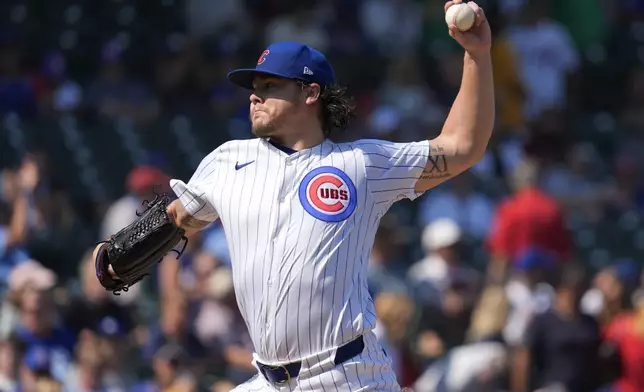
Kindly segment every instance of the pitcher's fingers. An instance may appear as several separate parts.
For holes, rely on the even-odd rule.
[[[450,36],[460,43],[460,42],[465,38],[463,32],[460,31],[456,26],[457,25],[452,24],[449,29],[449,32]]]
[[[484,11],[482,8],[478,8],[480,9],[476,12],[477,14],[477,16],[475,22],[477,27],[481,25],[487,21],[487,19]]]
[[[445,13],[447,10],[447,9],[453,5],[462,3],[464,1],[460,0],[450,0],[452,1],[447,1],[444,6]]]
[[[472,1],[465,3],[470,7],[475,11],[476,11],[481,8],[476,2]]]
[[[479,26],[484,22],[486,21],[486,17],[483,9],[474,2],[469,2],[468,5],[469,6],[475,11],[476,17],[475,22],[475,26]]]

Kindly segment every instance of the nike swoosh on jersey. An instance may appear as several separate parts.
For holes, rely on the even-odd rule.
[[[236,163],[235,168],[237,170],[239,170],[253,163],[254,161],[255,160],[246,163],[240,164],[239,163],[239,162]]]

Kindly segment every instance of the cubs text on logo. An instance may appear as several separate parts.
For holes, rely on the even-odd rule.
[[[339,222],[346,219],[354,212],[357,202],[357,192],[354,184],[347,174],[335,167],[325,166],[314,169],[306,175],[300,184],[299,189],[299,198],[303,207],[309,214],[318,219],[327,222]]]

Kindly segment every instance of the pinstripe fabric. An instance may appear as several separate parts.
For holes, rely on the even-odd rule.
[[[313,358],[369,332],[376,324],[374,305],[367,289],[366,281],[369,256],[380,219],[395,201],[419,196],[412,190],[428,159],[429,142],[402,143],[368,140],[339,144],[328,141],[309,149],[287,154],[263,139],[227,142],[205,157],[188,184],[178,180],[171,180],[171,186],[189,213],[199,219],[211,221],[221,219],[230,249],[234,283],[238,304],[253,340],[257,358],[264,364],[278,364]],[[327,374],[330,390],[334,390],[333,381],[354,380],[366,370],[357,365]],[[368,375],[368,380],[378,380],[379,385],[395,384],[395,378],[379,366],[371,367],[376,373]],[[360,358],[369,363],[388,361],[379,348]],[[350,390],[360,390],[359,382]]]

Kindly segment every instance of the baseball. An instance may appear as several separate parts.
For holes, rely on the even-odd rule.
[[[445,19],[447,24],[449,25],[453,22],[460,31],[466,31],[470,29],[473,25],[476,18],[476,14],[472,8],[465,3],[455,4],[449,7],[446,12]]]

